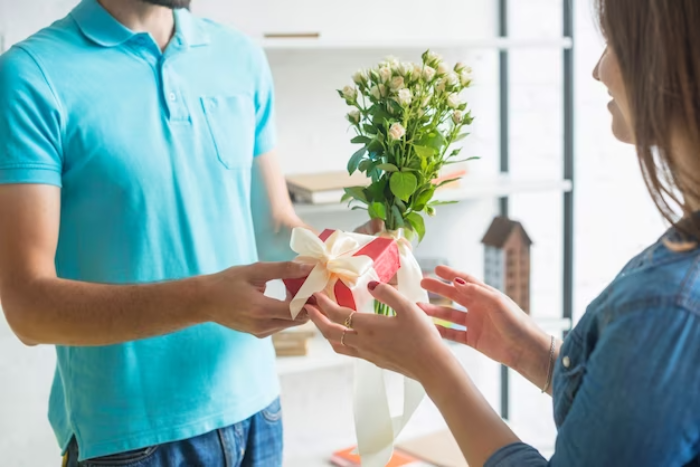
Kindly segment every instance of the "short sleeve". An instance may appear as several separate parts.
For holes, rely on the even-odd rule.
[[[57,99],[38,63],[27,51],[19,47],[15,47],[0,57],[0,184],[23,183],[45,184],[61,186],[62,161],[61,150],[62,118]]]
[[[256,131],[255,150],[254,154],[256,157],[266,153],[274,149],[276,144],[275,106],[274,85],[272,74],[265,53],[261,50],[257,50],[258,74],[255,103],[256,109]]]

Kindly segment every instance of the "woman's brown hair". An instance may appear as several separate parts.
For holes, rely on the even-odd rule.
[[[693,240],[697,244],[700,240],[700,221],[691,215],[700,197],[700,0],[595,0],[602,30],[619,63],[633,121],[629,122],[632,128],[640,164],[646,184],[657,207],[665,218]],[[672,146],[679,131],[697,152],[697,158],[691,161],[680,160]]]

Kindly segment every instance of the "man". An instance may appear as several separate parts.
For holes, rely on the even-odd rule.
[[[48,415],[68,465],[211,466],[281,466],[282,433],[273,348],[268,340],[259,339],[300,323],[290,319],[288,303],[264,297],[265,284],[272,279],[303,277],[309,269],[294,263],[257,263],[256,246],[265,260],[287,259],[290,229],[302,225],[293,211],[275,155],[273,81],[263,52],[239,33],[193,16],[185,9],[189,0],[84,0],[68,16],[16,46],[0,58],[0,294],[7,320],[19,338],[28,345],[56,344],[57,366]]]

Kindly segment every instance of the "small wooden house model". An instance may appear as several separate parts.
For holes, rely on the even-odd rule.
[[[484,281],[489,285],[499,290],[507,295],[523,309],[526,313],[530,314],[530,248],[533,243],[520,222],[514,221],[505,217],[496,217],[482,240],[485,247],[484,255],[485,267]]]

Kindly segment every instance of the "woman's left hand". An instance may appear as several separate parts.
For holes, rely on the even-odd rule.
[[[398,293],[392,286],[372,282],[369,286],[371,294],[378,300],[388,305],[396,312],[396,316],[391,317],[362,313],[356,313],[350,309],[341,307],[322,294],[315,294],[316,305],[307,305],[306,309],[311,319],[330,342],[337,353],[362,358],[383,368],[403,374],[420,382],[424,382],[426,378],[431,378],[442,364],[455,358],[444,343],[432,320],[417,306]],[[344,326],[350,317],[351,328]]]

